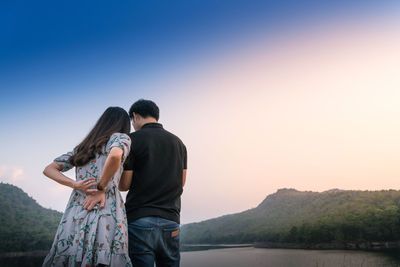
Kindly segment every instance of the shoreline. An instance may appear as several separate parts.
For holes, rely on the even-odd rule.
[[[4,258],[23,257],[44,257],[50,252],[47,250],[37,250],[33,251],[17,252],[1,252],[0,254],[0,258]]]
[[[216,249],[237,248],[243,248],[248,247],[272,249],[295,249],[318,250],[345,250],[364,251],[387,252],[398,252],[400,255],[400,241],[396,241],[394,242],[348,242],[340,243],[342,242],[326,243],[287,243],[265,242],[238,244],[181,244],[180,250],[181,252],[200,251]],[[35,250],[37,251],[15,252],[4,252],[0,253],[0,258],[27,257],[45,257],[49,251],[45,250]]]
[[[267,242],[263,242],[255,243],[254,246],[256,248],[272,248],[295,249],[303,249],[326,250],[336,250],[334,249],[343,250],[349,250],[372,251],[378,251],[385,252],[396,251],[396,250],[400,251],[400,241],[396,241],[386,242],[383,241],[379,242],[372,242],[366,241],[364,242],[343,242],[321,243],[283,243]]]
[[[237,248],[250,247],[254,247],[254,244],[181,244],[180,249],[181,252],[197,251],[201,251],[215,249]]]
[[[319,250],[349,250],[366,251],[389,252],[400,252],[400,241],[390,242],[343,242],[321,243],[288,243],[266,242],[262,242],[242,244],[181,244],[181,252],[190,251],[197,251],[213,249],[236,248],[245,247],[264,248],[268,248],[275,249],[273,248],[286,249],[296,249]]]

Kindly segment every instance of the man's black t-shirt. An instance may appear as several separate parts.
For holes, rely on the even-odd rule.
[[[153,216],[161,217],[167,219],[180,223],[181,195],[183,191],[182,186],[183,170],[187,168],[187,153],[185,145],[178,137],[167,131],[158,123],[149,123],[142,126],[140,130],[129,134],[132,141],[130,154],[125,163],[124,170],[133,170],[133,175],[132,182],[126,200],[126,208],[128,221],[131,222],[142,217]]]

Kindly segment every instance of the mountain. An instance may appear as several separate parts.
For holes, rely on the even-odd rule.
[[[227,215],[197,223],[186,224],[181,227],[181,243],[186,244],[237,243],[272,242],[311,243],[353,241],[393,241],[400,240],[400,191],[393,190],[371,191],[351,191],[335,189],[320,193],[307,191],[303,192],[292,189],[281,189],[270,195],[255,208],[236,214]],[[0,183],[0,252],[43,250],[48,250],[52,243],[62,213],[41,207],[38,203],[19,188],[10,184]]]
[[[38,203],[19,188],[10,184],[0,182],[0,252],[17,252],[37,250],[49,250],[53,241],[62,213],[41,207]]]
[[[233,243],[271,242],[291,242],[295,243],[308,242],[380,241],[389,241],[400,240],[400,191],[393,190],[371,191],[351,191],[334,189],[320,193],[307,191],[303,192],[292,189],[281,189],[270,195],[255,208],[239,213],[224,216],[197,223],[183,225],[181,229],[181,243],[188,244]]]

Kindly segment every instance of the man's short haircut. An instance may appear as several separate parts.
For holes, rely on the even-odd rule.
[[[141,99],[132,104],[132,105],[129,110],[129,115],[132,120],[133,116],[133,112],[134,113],[138,114],[144,118],[151,117],[155,118],[158,122],[159,118],[159,109],[157,105],[152,101],[150,100]]]

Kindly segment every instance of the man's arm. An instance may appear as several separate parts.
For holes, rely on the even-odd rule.
[[[133,148],[134,142],[132,142],[131,147],[130,153],[126,160],[124,164],[124,170],[122,174],[119,182],[118,189],[121,191],[128,191],[130,188],[133,176],[134,164],[134,157],[135,159],[134,152],[136,151],[134,147]],[[134,140],[134,137],[131,133],[131,140]]]
[[[186,180],[186,174],[187,170],[185,169],[184,168],[183,173],[182,188],[184,187]]]
[[[118,189],[121,191],[128,191],[131,185],[133,175],[133,171],[131,170],[127,170],[123,172],[121,178],[119,182]]]
[[[187,166],[187,150],[185,145],[183,145],[183,173],[182,188],[183,188],[186,182],[186,178]]]

